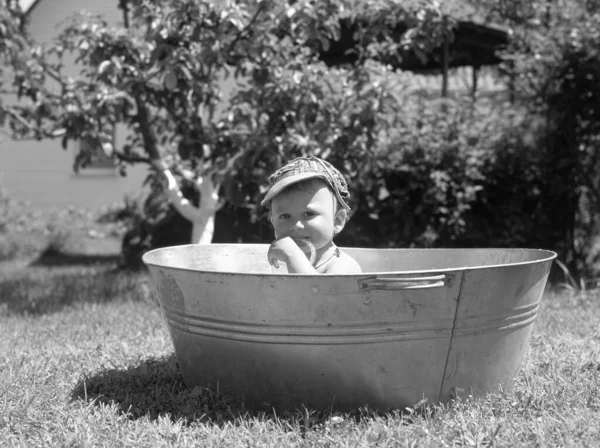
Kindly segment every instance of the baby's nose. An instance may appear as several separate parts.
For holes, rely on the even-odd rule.
[[[303,224],[302,220],[297,220],[291,227],[291,229],[302,229],[304,228],[304,224]]]

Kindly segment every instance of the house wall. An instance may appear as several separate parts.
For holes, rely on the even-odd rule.
[[[28,11],[28,29],[33,38],[38,42],[43,43],[51,43],[53,39],[58,33],[58,31],[66,25],[71,17],[80,12],[84,11],[93,14],[101,15],[109,24],[122,24],[122,12],[117,6],[119,0],[107,0],[103,1],[93,0],[39,0],[34,2]]]
[[[29,202],[32,206],[44,208],[64,208],[71,205],[79,207],[92,208],[122,202],[125,195],[135,195],[140,193],[143,180],[148,172],[148,167],[138,166],[128,169],[128,177],[121,177],[115,170],[102,168],[84,170],[79,173],[74,173],[72,168],[75,149],[62,150],[59,141],[45,141],[5,142],[0,143],[0,184],[12,198]]]
[[[121,177],[114,169],[86,169],[77,174],[73,172],[72,167],[76,148],[74,143],[67,150],[63,150],[59,140],[27,141],[13,141],[3,137],[0,141],[0,186],[4,188],[12,198],[28,201],[33,207],[50,208],[64,208],[71,205],[93,208],[122,201],[125,195],[140,194],[143,180],[148,172],[148,166],[137,166],[129,168],[127,177]],[[100,14],[110,23],[115,24],[122,23],[122,12],[117,7],[117,0],[100,1],[94,0],[39,0],[34,2],[29,11],[29,29],[32,36],[37,42],[50,44],[68,18],[83,10],[96,14]],[[123,130],[117,130],[116,145],[122,143],[124,136]]]

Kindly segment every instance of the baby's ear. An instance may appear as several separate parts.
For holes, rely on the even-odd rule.
[[[336,234],[341,232],[344,227],[348,217],[347,209],[341,208],[336,212],[334,219],[334,231]]]

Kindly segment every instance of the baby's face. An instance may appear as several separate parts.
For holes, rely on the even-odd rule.
[[[277,239],[288,236],[297,241],[308,240],[314,245],[316,250],[323,248],[332,241],[336,227],[336,204],[335,199],[323,181],[314,181],[310,188],[285,191],[274,198],[271,203],[271,221],[274,227],[275,235]],[[305,245],[299,245],[302,249]]]

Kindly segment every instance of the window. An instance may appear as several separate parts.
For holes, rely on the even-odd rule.
[[[90,138],[83,138],[76,143],[75,148],[74,172],[82,174],[88,172],[104,172],[105,174],[114,173],[115,167],[116,167],[115,160],[107,155],[97,140]],[[113,129],[113,134],[112,143],[114,148],[115,142],[115,133]]]
[[[89,154],[89,160],[84,168],[99,168],[114,169],[115,165],[114,160],[110,156],[109,158],[101,147],[94,141],[88,138],[80,140],[79,145],[79,152]],[[113,146],[114,144],[114,137],[113,139]]]

